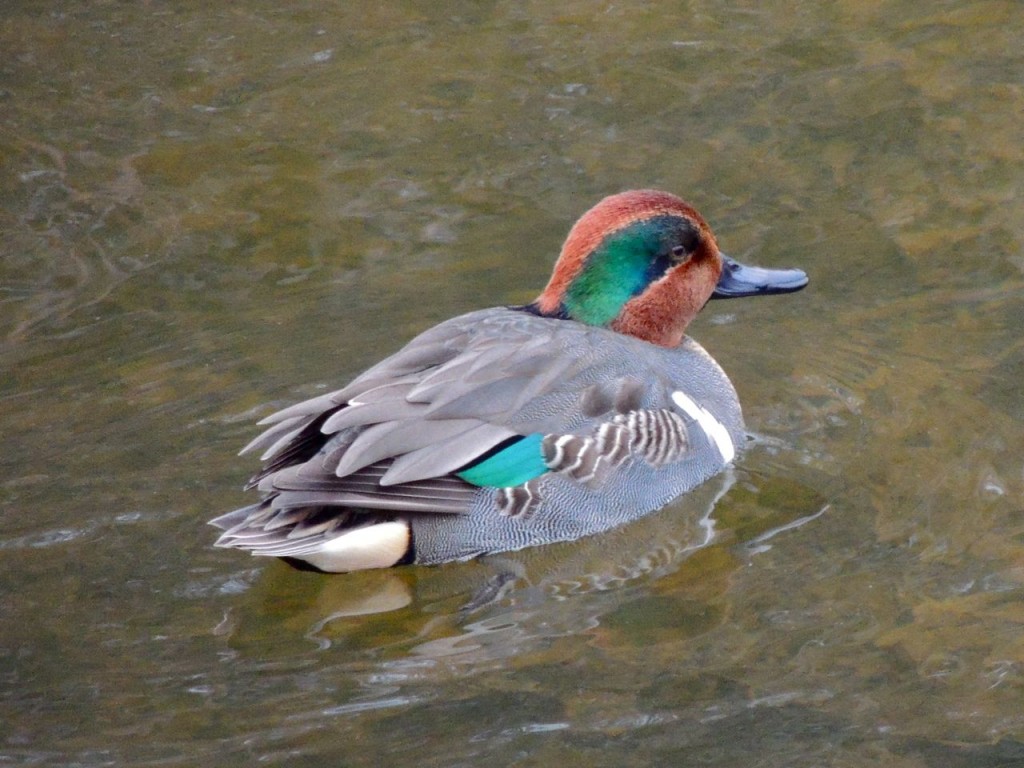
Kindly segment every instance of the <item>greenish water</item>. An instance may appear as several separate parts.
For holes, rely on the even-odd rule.
[[[6,3],[0,13],[0,418],[0,763],[15,765],[433,765],[1024,766],[1024,532],[1024,11],[1014,2],[878,2],[634,5],[483,3]],[[477,307],[530,300],[541,288],[569,224],[603,194],[643,185],[682,194],[707,216],[726,251],[766,266],[803,266],[813,283],[798,296],[712,304],[690,330],[730,372],[755,439],[732,472],[654,516],[602,538],[473,563],[326,578],[212,547],[207,518],[238,505],[253,461],[234,456],[269,410],[341,384],[430,324]],[[494,600],[473,612],[460,609],[485,587]]]

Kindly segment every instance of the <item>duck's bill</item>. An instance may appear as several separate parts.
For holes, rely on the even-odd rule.
[[[797,269],[769,269],[744,265],[722,253],[723,267],[721,275],[711,298],[728,298],[789,293],[801,290],[808,284],[808,277],[804,271]]]

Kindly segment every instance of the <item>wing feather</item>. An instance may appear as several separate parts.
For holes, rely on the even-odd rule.
[[[342,477],[375,462],[409,453],[466,433],[479,423],[471,419],[452,420],[427,422],[418,420],[390,422],[372,425],[361,432],[341,458],[334,470],[337,476]]]
[[[471,429],[415,451],[408,452],[396,459],[380,481],[381,486],[391,486],[447,475],[466,465],[495,446],[517,434],[510,430],[489,424],[478,424]]]
[[[275,424],[295,417],[316,416],[328,410],[332,410],[343,403],[345,399],[338,398],[339,391],[326,394],[301,402],[278,411],[260,420],[257,425]]]
[[[350,405],[336,412],[323,424],[322,431],[326,434],[333,434],[349,428],[370,425],[395,420],[411,420],[424,413],[428,408],[423,404],[411,403],[401,399],[400,400],[365,403],[361,402],[355,405]]]
[[[252,451],[264,449],[275,444],[281,439],[282,435],[294,436],[312,417],[295,416],[276,424],[263,432],[249,443],[240,451],[238,455],[243,455]],[[266,460],[262,456],[260,460]]]

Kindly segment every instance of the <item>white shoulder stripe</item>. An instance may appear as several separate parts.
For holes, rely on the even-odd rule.
[[[735,446],[725,426],[708,411],[696,403],[687,395],[680,391],[674,391],[671,398],[685,413],[696,421],[716,446],[721,454],[724,463],[728,464],[734,459],[736,452]]]

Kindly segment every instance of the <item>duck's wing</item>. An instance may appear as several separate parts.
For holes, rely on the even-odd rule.
[[[444,513],[466,512],[477,487],[453,474],[527,434],[565,433],[587,427],[609,411],[627,412],[649,397],[649,388],[660,384],[625,372],[636,364],[626,359],[625,370],[594,376],[591,329],[569,321],[553,321],[507,308],[470,313],[432,328],[340,390],[300,403],[262,420],[270,427],[242,451],[262,450],[263,469],[249,483],[274,496],[273,505],[281,509],[312,505],[355,506],[372,509]]]
[[[242,451],[261,450],[264,465],[248,484],[265,493],[262,501],[211,520],[223,532],[216,545],[248,549],[254,554],[302,559],[326,571],[391,565],[410,555],[410,516],[467,514],[484,488],[511,488],[553,469],[581,483],[591,483],[609,461],[618,461],[632,421],[611,420],[668,398],[669,386],[660,380],[642,343],[570,321],[553,320],[510,309],[491,309],[465,315],[432,328],[340,390],[294,405],[263,420],[268,429]],[[594,438],[596,427],[612,426]]]

